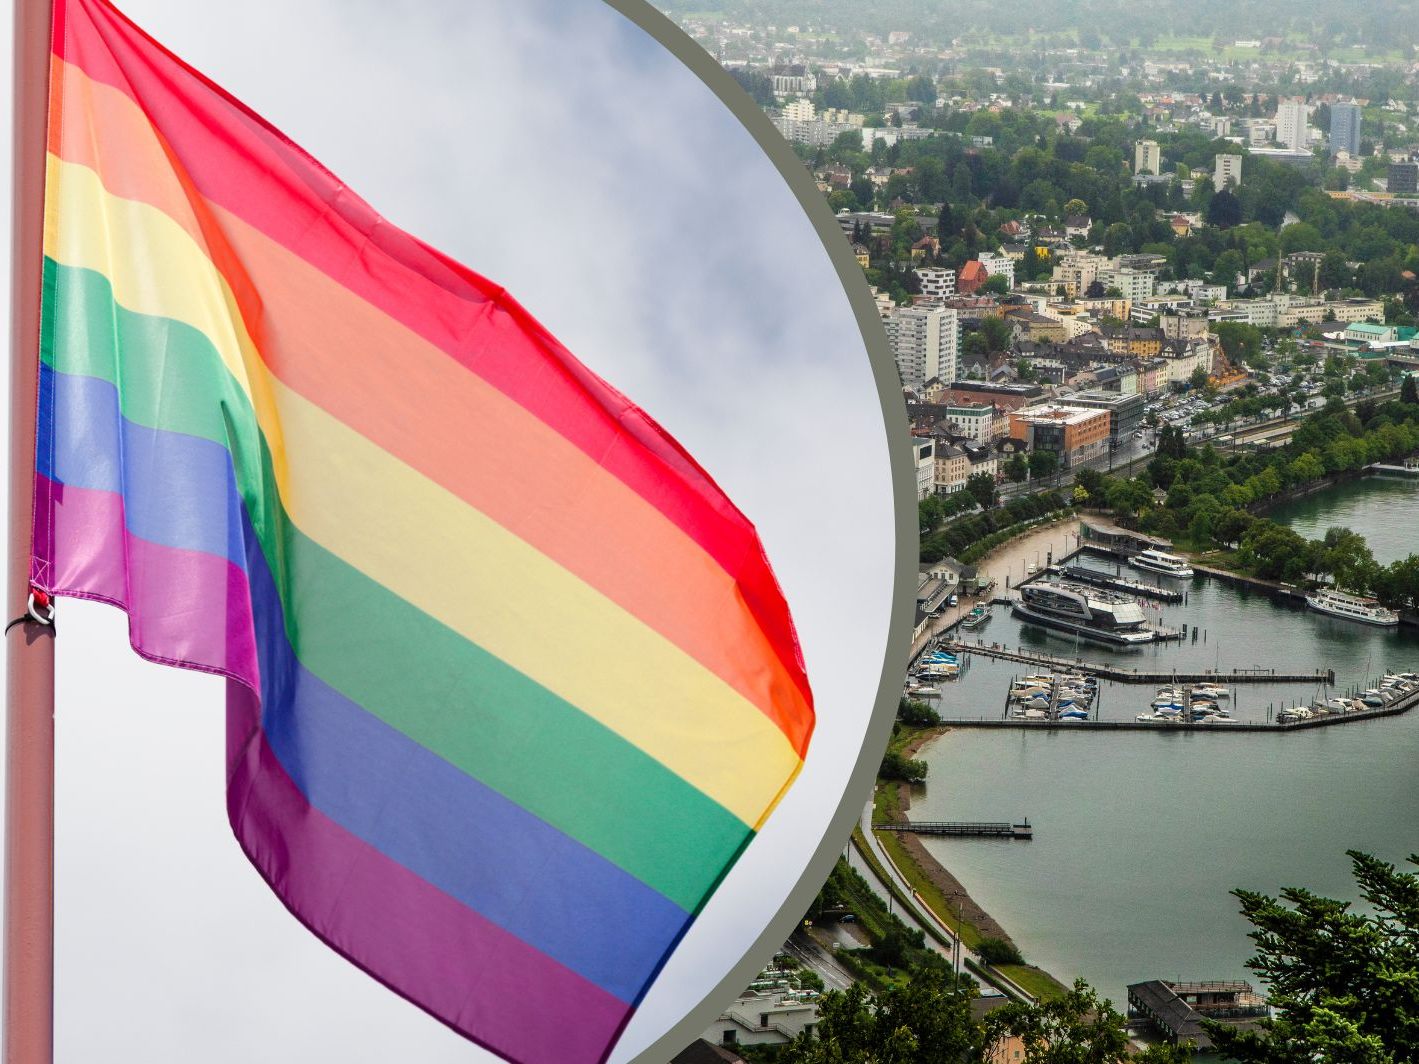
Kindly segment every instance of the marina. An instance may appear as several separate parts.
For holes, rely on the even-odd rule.
[[[943,642],[961,665],[958,678],[934,705],[951,730],[915,754],[929,765],[927,785],[913,792],[912,815],[927,821],[987,820],[1002,807],[1029,808],[1037,834],[1029,847],[968,845],[950,837],[922,836],[922,844],[1007,931],[1028,959],[1065,980],[1083,976],[1116,1002],[1126,1001],[1126,988],[1151,980],[1184,985],[1199,972],[1222,982],[1246,980],[1250,928],[1229,891],[1239,887],[1272,893],[1301,884],[1327,896],[1358,900],[1345,851],[1354,848],[1397,862],[1413,852],[1419,800],[1412,777],[1419,755],[1419,699],[1409,690],[1376,707],[1386,676],[1419,672],[1419,630],[1376,626],[1309,610],[1299,589],[1290,594],[1198,569],[1190,581],[1142,573],[1088,550],[1059,564],[1093,569],[1102,578],[1156,583],[1168,599],[1135,593],[1159,624],[1188,630],[1186,639],[1124,647],[1089,643],[1018,617],[997,603],[985,633],[951,632]],[[1371,478],[1344,482],[1270,512],[1307,537],[1323,537],[1328,527],[1342,524],[1365,536],[1381,564],[1413,552],[1419,500],[1414,480]],[[1001,700],[1022,675],[1070,672],[1096,676],[1099,690],[1088,721],[1006,721]],[[1238,723],[1223,726],[1140,723],[1160,687],[1224,684],[1232,696],[1219,702]],[[1292,712],[1333,701],[1336,712],[1292,721]],[[1049,900],[1071,898],[1067,920]]]

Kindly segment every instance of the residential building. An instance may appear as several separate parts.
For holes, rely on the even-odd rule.
[[[963,447],[953,444],[942,444],[938,442],[935,451],[932,490],[938,495],[948,495],[963,489],[970,472],[970,464],[967,453]],[[918,483],[919,499],[927,497],[920,494],[921,487]]]
[[[1157,142],[1150,140],[1139,140],[1135,146],[1135,154],[1134,171],[1136,175],[1146,173],[1157,175],[1162,174],[1162,163],[1161,148]]]
[[[1330,105],[1329,153],[1332,157],[1343,151],[1352,156],[1359,155],[1362,121],[1361,108],[1355,102],[1337,102]]]
[[[1013,311],[1006,314],[1006,321],[1010,323],[1021,338],[1037,342],[1050,341],[1061,342],[1068,338],[1069,333],[1062,319],[1058,317],[1026,311]]]
[[[707,1033],[706,1041],[712,1039],[721,1046],[778,1044],[783,1045],[793,1041],[805,1030],[812,1028],[819,1018],[816,1002],[800,1000],[797,994],[746,990],[722,1012],[717,1023]]]
[[[1105,324],[1100,330],[1105,348],[1109,353],[1139,357],[1152,357],[1161,354],[1165,334],[1161,328],[1143,327],[1132,325],[1113,326]]]
[[[1279,101],[1276,119],[1276,143],[1283,147],[1294,150],[1302,150],[1308,148],[1310,136],[1309,118],[1310,108],[1302,97],[1288,97]]]
[[[1214,187],[1219,190],[1228,187],[1240,187],[1242,179],[1242,155],[1218,154],[1215,158],[1213,180]]]
[[[1004,276],[1008,285],[1014,288],[1015,280],[1015,261],[1010,255],[1003,253],[983,252],[978,255],[978,260],[985,269],[989,277]]]
[[[933,493],[935,481],[935,441],[929,438],[912,437],[914,465],[916,476],[917,497],[919,501],[924,499]]]
[[[956,294],[956,270],[939,267],[916,267],[913,271],[921,286],[921,294],[925,299],[937,302],[952,297]]]
[[[1387,189],[1389,193],[1399,195],[1414,195],[1419,192],[1419,161],[1391,162],[1388,169]]]
[[[1010,435],[1025,442],[1031,450],[1048,450],[1057,454],[1062,468],[1072,468],[1107,453],[1110,439],[1110,415],[1108,410],[1087,407],[1051,404],[1025,408],[1010,414]]]
[[[1152,271],[1123,267],[1110,267],[1099,270],[1097,278],[1104,286],[1106,291],[1116,289],[1122,298],[1127,299],[1130,303],[1153,295],[1156,283],[1156,274]]]
[[[989,402],[967,402],[946,403],[945,421],[955,435],[969,439],[978,444],[988,444],[997,436],[996,406]],[[1005,427],[1001,422],[1000,429]]]
[[[976,402],[990,402],[1003,411],[1014,411],[1043,396],[1044,392],[1038,385],[1019,383],[990,383],[982,381],[970,381],[956,380],[940,394],[939,403],[952,404]]]
[[[968,447],[966,448],[969,464],[967,472],[969,477],[979,474],[989,475],[992,479],[998,479],[1000,474],[999,458],[992,446]]]
[[[1160,315],[1159,323],[1164,339],[1180,339],[1191,340],[1205,338],[1209,332],[1207,315],[1202,311],[1177,311]]]
[[[904,387],[920,392],[927,380],[933,377],[950,380],[957,375],[958,321],[956,311],[928,305],[892,308],[884,323]]]
[[[1056,287],[1063,287],[1065,296],[1076,298],[1083,296],[1091,284],[1098,279],[1100,268],[1106,265],[1106,261],[1097,256],[1081,253],[1075,253],[1061,258],[1052,269],[1051,284]]]

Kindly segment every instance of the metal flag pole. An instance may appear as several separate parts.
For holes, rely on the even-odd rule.
[[[14,25],[10,378],[8,572],[5,619],[18,619],[6,628],[6,770],[4,917],[4,1064],[51,1064],[53,1052],[54,628],[38,620],[46,611],[30,598],[30,560],[40,330],[44,172],[52,0],[16,0]]]

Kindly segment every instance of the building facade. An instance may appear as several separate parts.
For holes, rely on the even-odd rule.
[[[1215,157],[1214,164],[1213,184],[1215,188],[1220,190],[1229,186],[1240,187],[1242,179],[1242,155],[1220,154]]]
[[[1135,158],[1134,171],[1136,175],[1146,173],[1157,175],[1162,173],[1162,164],[1161,149],[1157,141],[1147,140],[1139,140],[1135,146]]]
[[[1061,468],[1070,469],[1108,453],[1110,434],[1110,415],[1108,410],[1077,406],[1051,405],[1025,408],[1010,414],[1010,435],[1025,442],[1031,450],[1051,451],[1058,455]]]
[[[955,310],[926,305],[892,308],[884,322],[903,385],[920,393],[926,381],[934,377],[945,381],[955,379],[957,370],[958,322]]]
[[[1307,148],[1309,143],[1309,121],[1310,108],[1302,97],[1290,97],[1279,101],[1276,120],[1276,143],[1283,147],[1294,150],[1302,150]]]
[[[1353,102],[1337,102],[1331,105],[1330,112],[1329,154],[1333,157],[1343,151],[1352,156],[1358,155],[1360,150],[1362,117],[1360,107]]]
[[[1406,195],[1413,195],[1419,192],[1419,162],[1409,161],[1407,162],[1394,162],[1389,165],[1387,189],[1391,194]]]

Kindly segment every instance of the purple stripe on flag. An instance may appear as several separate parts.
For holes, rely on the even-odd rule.
[[[125,526],[124,500],[116,493],[71,487],[37,474],[35,528],[36,583],[50,591],[109,602],[127,610],[132,646],[150,660],[174,662],[227,675],[258,688],[260,674],[255,648],[249,588],[245,572],[223,557],[199,551],[160,546],[130,535]]]
[[[463,1035],[504,1056],[530,1064],[562,1064],[570,1060],[603,1060],[633,1009],[489,921],[370,846],[309,805],[276,758],[260,729],[256,698],[242,686],[228,684],[229,815],[238,840],[258,870],[297,918],[332,948]]]

